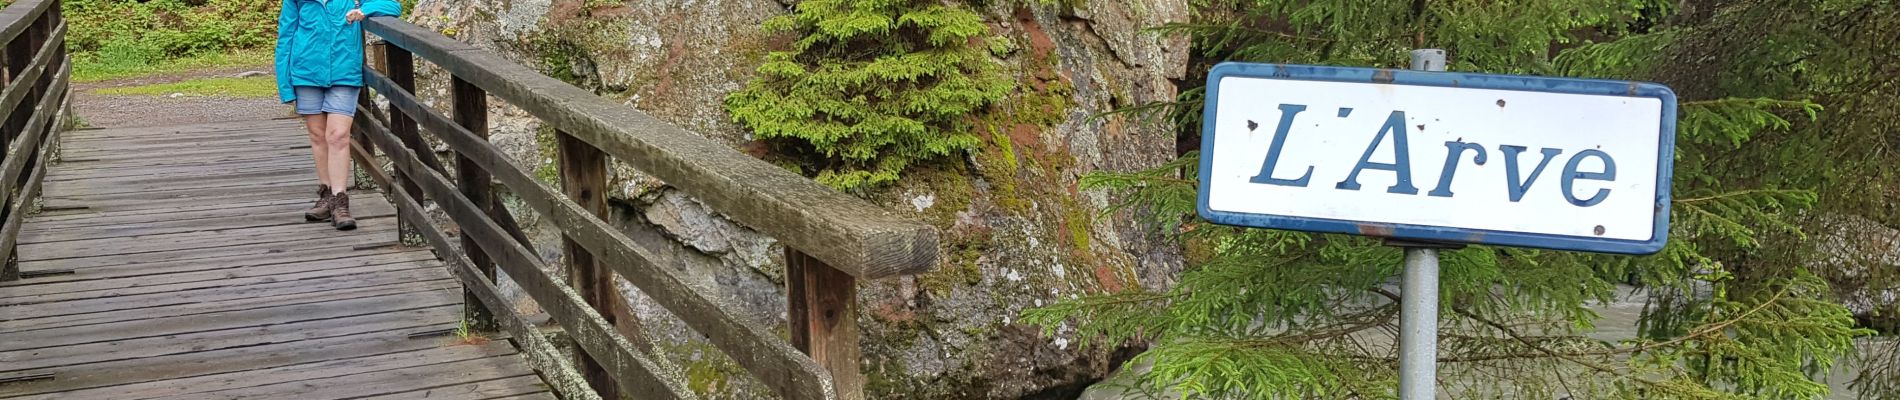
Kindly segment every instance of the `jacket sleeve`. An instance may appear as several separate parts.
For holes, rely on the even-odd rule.
[[[295,16],[293,0],[283,0],[278,23],[276,47],[274,49],[274,59],[277,87],[281,102],[288,103],[295,99],[289,70],[291,34],[291,27],[295,25]]]
[[[397,2],[393,0],[363,0],[359,8],[367,17],[386,16],[396,17],[401,15],[401,5]]]

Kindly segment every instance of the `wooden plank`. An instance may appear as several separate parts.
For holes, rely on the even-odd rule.
[[[229,155],[213,158],[170,159],[145,162],[130,162],[76,161],[74,157],[67,156],[65,161],[61,161],[51,177],[84,176],[122,176],[128,173],[144,172],[175,171],[179,173],[190,173],[205,174],[219,172],[223,170],[249,168],[265,168],[292,165],[310,165],[310,160],[295,157],[300,155],[307,156],[308,150],[292,150],[273,152],[254,152]],[[210,171],[201,173],[197,168],[203,168]]]
[[[359,231],[339,231],[306,224],[284,226],[271,226],[212,231],[205,231],[159,234],[119,238],[88,239],[46,243],[37,243],[20,246],[20,260],[27,261],[126,255],[152,252],[225,247],[238,245],[353,236],[393,233],[393,226],[368,226]]]
[[[719,212],[811,254],[861,279],[920,274],[936,265],[938,232],[927,224],[889,212],[860,199],[836,191],[788,171],[579,88],[545,76],[492,53],[474,48],[395,18],[370,18],[363,24],[371,32],[426,59],[445,70],[534,115],[555,128],[567,132],[638,168],[692,195]],[[376,79],[365,79],[374,87]]]
[[[192,394],[260,386],[269,384],[327,378],[351,374],[374,373],[426,365],[512,355],[516,351],[505,341],[495,341],[479,345],[455,345],[302,364],[295,364],[262,369],[221,373],[177,379],[112,386],[55,393],[62,398],[128,399]]]
[[[128,193],[147,193],[178,188],[242,190],[252,187],[267,187],[305,185],[313,192],[316,186],[313,172],[308,169],[280,169],[282,170],[245,172],[218,176],[165,176],[151,179],[123,178],[108,178],[51,182],[63,192],[84,193],[89,196],[99,196]],[[316,200],[313,193],[310,198]]]
[[[310,225],[300,217],[301,205],[297,207],[270,207],[271,213],[250,213],[244,214],[199,212],[194,214],[180,214],[179,218],[148,222],[126,222],[118,224],[96,224],[87,226],[87,230],[73,229],[69,227],[43,226],[29,222],[20,239],[21,244],[32,244],[76,240],[155,235],[199,231],[222,230],[251,227],[263,227],[293,225]],[[365,201],[353,204],[352,213],[363,219],[387,217],[395,214],[394,208],[386,203]]]
[[[243,310],[256,308],[318,303],[368,297],[389,296],[405,296],[434,291],[460,291],[459,283],[446,279],[438,279],[339,289],[328,291],[286,294],[282,295],[267,293],[251,297],[168,306],[160,308],[143,308],[111,311],[69,316],[58,318],[45,318],[10,321],[0,321],[0,332],[12,333],[39,330],[118,323],[148,319],[184,316]]]
[[[344,336],[415,326],[420,322],[429,325],[453,323],[459,319],[459,306],[439,307],[392,312],[384,311],[351,317],[263,326],[249,329],[239,329],[50,348],[0,352],[0,372],[30,371],[48,368],[163,356],[327,337]]]
[[[0,344],[0,352],[59,347],[220,331],[253,327],[341,318],[378,313],[459,305],[459,297],[451,293],[439,292],[412,292],[397,296],[366,297],[317,303],[310,303],[273,307],[266,307],[171,317],[136,320],[114,323],[7,333],[8,341]]]
[[[308,143],[299,145],[232,147],[197,148],[167,152],[167,157],[184,158],[194,158],[218,156],[241,152],[284,151],[300,150],[308,154]],[[74,159],[82,159],[94,162],[137,161],[155,158],[150,154],[131,153],[121,152],[68,152],[62,151],[62,155]]]
[[[10,307],[0,308],[0,321],[10,321],[60,317],[129,309],[148,309],[185,304],[253,297],[269,294],[280,295],[316,292],[439,279],[445,278],[439,270],[428,268],[418,268],[393,271],[367,273],[353,276],[334,276],[308,280],[280,282],[179,292],[172,292],[41,304],[31,307]]]
[[[781,396],[796,398],[831,398],[830,378],[820,365],[764,328],[738,318],[723,305],[725,300],[708,297],[707,292],[679,273],[677,263],[693,259],[671,255],[684,253],[676,242],[654,235],[655,240],[634,241],[619,227],[612,226],[544,187],[492,144],[478,139],[453,124],[425,112],[413,112],[424,125],[458,153],[482,163],[498,181],[507,186],[522,200],[630,282],[696,330]],[[390,104],[404,109],[422,111],[423,107],[408,93],[389,86],[386,79],[366,72],[366,81],[383,93]]]
[[[80,258],[71,258],[20,262],[24,268],[45,270],[58,269],[67,269],[83,271],[87,269],[120,266],[154,265],[164,263],[199,260],[208,261],[234,257],[265,256],[292,252],[301,249],[316,249],[390,243],[397,239],[392,235],[382,236],[363,235],[312,239],[293,239],[297,246],[287,246],[285,241],[259,243],[204,249],[190,249],[133,254]]]
[[[243,202],[263,200],[283,200],[298,199],[308,202],[313,195],[307,183],[291,182],[251,188],[240,191],[225,189],[201,189],[191,188],[174,190],[98,195],[74,195],[42,196],[44,206],[49,208],[82,207],[100,211],[113,211],[180,207],[211,203]]]
[[[435,261],[432,255],[412,252],[389,252],[376,255],[247,266],[237,265],[222,268],[144,275],[114,279],[98,279],[16,285],[0,292],[0,304],[7,304],[77,298],[97,297],[157,291],[162,287],[201,282],[215,282],[224,286],[241,285],[241,278],[270,277],[274,280],[294,277],[287,274],[315,273],[326,271],[351,270],[362,268],[395,264],[412,266]],[[62,297],[37,298],[36,296],[55,296]],[[81,275],[76,271],[73,276]]]
[[[214,349],[159,357],[140,358],[44,369],[58,373],[58,379],[26,385],[0,385],[0,398],[33,393],[54,393],[41,399],[67,399],[57,392],[239,371],[246,371],[297,363],[309,363],[411,351],[439,347],[439,341],[408,339],[407,334],[455,326],[453,311],[437,317],[392,324],[380,330],[370,329],[354,334],[287,341],[255,346]]]
[[[207,162],[177,165],[135,166],[81,170],[70,168],[56,168],[48,177],[47,181],[77,181],[136,177],[141,176],[160,176],[173,180],[210,178],[242,173],[277,172],[284,170],[297,170],[312,174],[313,169],[310,160],[297,160],[285,159],[280,155],[273,160],[250,162]]]
[[[534,376],[521,376],[517,377],[459,384],[415,391],[361,398],[365,400],[400,400],[425,398],[430,399],[494,399],[548,392],[548,385]]]
[[[859,329],[857,323],[857,291],[855,278],[797,250],[788,248],[785,253],[790,337],[793,346],[809,355],[830,373],[838,398],[850,400],[864,400],[863,388],[864,378],[860,371]]]
[[[492,398],[486,400],[558,400],[558,398],[551,394],[547,393],[540,393],[536,394],[531,394],[515,396],[511,396]]]
[[[347,399],[411,392],[466,383],[526,376],[532,377],[533,371],[505,357],[491,357],[399,369],[250,387],[152,398],[152,400],[187,400],[278,398],[309,400]]]
[[[655,360],[635,351],[627,339],[614,333],[607,322],[589,309],[573,289],[559,283],[546,273],[546,269],[539,257],[516,242],[472,203],[458,193],[446,178],[424,166],[412,151],[399,145],[399,139],[375,121],[367,119],[362,127],[380,147],[387,149],[392,162],[398,169],[410,174],[447,214],[461,226],[464,235],[475,237],[483,247],[492,251],[498,266],[565,328],[579,345],[612,371],[623,393],[648,398],[697,398],[683,385],[676,368],[661,368],[663,359]]]
[[[234,151],[249,150],[265,151],[274,150],[283,150],[289,147],[302,145],[307,147],[307,140],[294,140],[286,138],[272,138],[271,136],[293,137],[288,129],[272,129],[252,132],[225,132],[235,138],[222,140],[210,139],[127,140],[103,141],[77,141],[72,143],[70,149],[75,150],[76,154],[88,156],[114,154],[143,150],[164,151],[166,155],[173,151],[210,150],[214,149]],[[299,136],[307,136],[306,132],[297,132]]]
[[[91,130],[80,132],[75,138],[77,144],[83,144],[89,147],[96,145],[114,145],[135,144],[158,145],[200,142],[212,143],[223,142],[247,142],[268,141],[293,143],[307,139],[306,131],[301,120],[286,120],[281,122],[271,121],[245,121],[237,123],[203,124],[206,130],[178,129],[171,127],[142,128],[119,134],[100,134],[111,130]],[[277,132],[294,134],[264,134]],[[183,128],[195,127],[188,125]]]
[[[501,295],[492,278],[475,269],[466,257],[459,254],[440,228],[429,217],[416,213],[403,213],[402,218],[409,220],[419,228],[418,233],[424,240],[444,254],[449,271],[465,284],[467,292],[473,294],[484,308],[495,311],[495,321],[502,330],[509,333],[520,346],[527,361],[535,370],[540,371],[553,388],[571,400],[600,400],[600,396],[591,389],[587,382],[557,348],[532,325],[513,310],[510,300]],[[399,190],[391,194],[402,210],[421,210],[420,204],[411,196]]]
[[[28,221],[35,227],[46,225],[59,225],[69,227],[100,225],[112,225],[154,219],[153,215],[175,215],[179,213],[194,213],[198,215],[211,216],[221,212],[228,212],[232,214],[251,213],[270,213],[280,209],[286,211],[300,210],[311,201],[307,198],[299,199],[284,198],[246,201],[205,203],[181,206],[167,209],[146,209],[99,211],[95,210],[87,210],[79,212],[43,213],[29,216]],[[376,197],[365,195],[365,199]]]
[[[45,286],[38,286],[7,291],[32,292],[0,298],[0,305],[16,306],[110,298],[162,293],[179,293],[216,288],[226,288],[283,281],[311,279],[350,274],[394,271],[435,267],[411,262],[387,262],[353,267],[311,269],[293,265],[243,269],[208,273],[171,274],[152,277],[144,282],[123,282],[121,286],[72,291],[32,291]]]
[[[163,126],[150,126],[88,129],[74,132],[73,138],[81,139],[166,136],[179,135],[218,135],[225,132],[240,131],[250,129],[270,129],[287,127],[302,129],[302,121],[298,119],[275,119],[258,121],[233,121]]]

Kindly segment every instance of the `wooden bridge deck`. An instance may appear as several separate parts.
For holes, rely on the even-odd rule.
[[[0,382],[0,399],[286,398],[309,399],[342,398],[553,399],[548,388],[506,339],[477,344],[441,332],[457,328],[463,312],[461,286],[427,248],[399,246],[393,207],[375,192],[352,196],[362,229],[339,233],[325,224],[304,222],[300,213],[315,197],[309,150],[301,125],[292,119],[169,127],[71,131],[63,134],[62,162],[51,165],[43,187],[41,212],[28,217],[17,252],[22,271],[29,276],[63,269],[73,272],[0,283]]]

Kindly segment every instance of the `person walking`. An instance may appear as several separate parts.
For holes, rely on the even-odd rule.
[[[278,37],[275,49],[275,69],[280,100],[286,103],[295,103],[295,110],[304,120],[309,136],[319,182],[317,203],[304,213],[307,221],[330,221],[337,230],[356,229],[356,222],[351,215],[347,191],[351,177],[351,129],[360,90],[363,85],[364,47],[361,21],[370,16],[400,16],[401,6],[392,0],[283,0],[278,23]]]

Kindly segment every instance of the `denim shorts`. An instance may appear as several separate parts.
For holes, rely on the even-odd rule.
[[[295,105],[296,112],[301,115],[316,115],[326,113],[348,116],[353,116],[358,104],[358,95],[360,88],[353,86],[335,86],[327,87],[305,86],[295,86],[294,90],[296,98]]]

